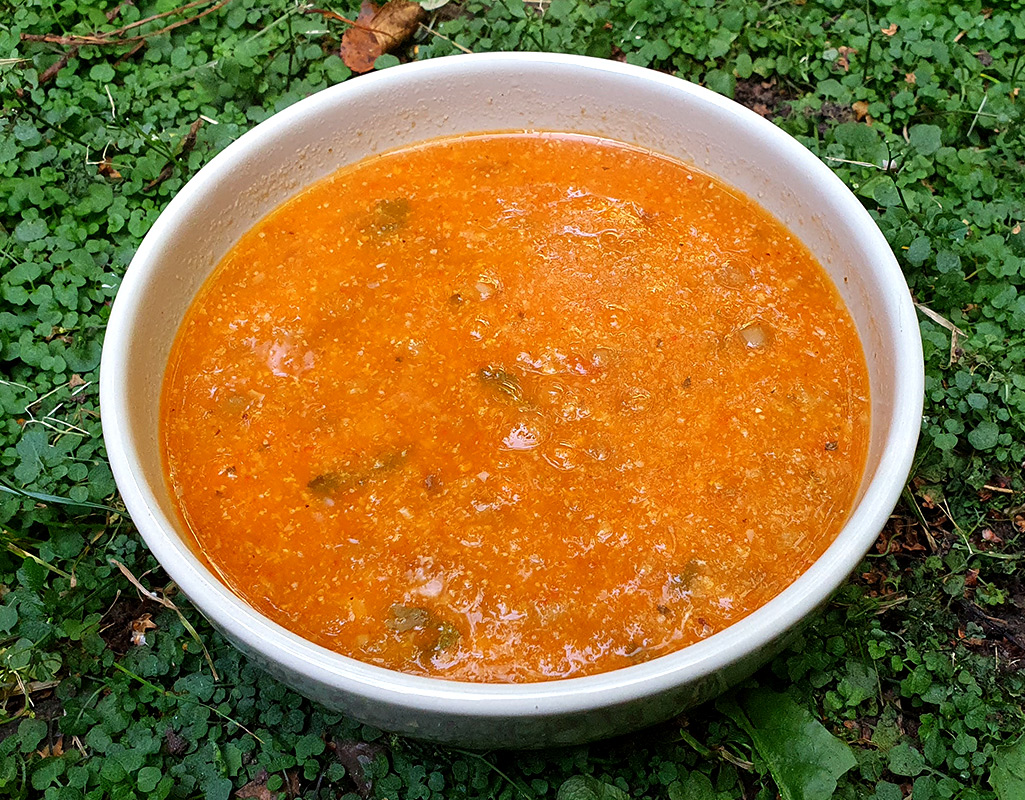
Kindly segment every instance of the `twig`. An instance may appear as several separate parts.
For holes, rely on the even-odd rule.
[[[360,23],[358,20],[352,20],[333,11],[310,7],[301,9],[301,13],[312,14],[319,14],[324,17],[336,20],[344,23],[355,29],[366,31],[390,39],[395,39],[394,34]]]
[[[146,47],[146,41],[140,41],[129,51],[120,56],[115,62],[114,65],[116,66],[131,58],[141,50]]]
[[[219,676],[214,666],[211,655],[196,630],[172,601],[145,588],[126,566],[111,557],[108,562],[117,567],[125,577],[142,595],[166,608],[175,612],[183,626],[200,646],[203,652],[215,681],[220,681]]]
[[[311,7],[301,9],[301,13],[308,14],[319,14],[323,17],[343,22],[355,28],[369,30],[355,21],[345,17],[335,12],[330,10]]]
[[[82,36],[63,36],[51,34],[20,34],[21,41],[42,42],[76,46],[93,45],[99,46],[110,45],[119,45],[143,41],[151,37],[168,32],[184,25],[190,24],[223,7],[232,0],[223,0],[193,16],[173,23],[162,28],[132,37],[121,37],[119,34],[144,23],[186,10],[209,0],[196,0],[194,2],[173,10],[137,22],[118,30],[98,34]]]
[[[144,189],[150,190],[167,179],[173,174],[175,166],[181,158],[188,155],[194,147],[196,143],[198,130],[203,125],[203,120],[201,116],[195,120],[190,127],[189,132],[183,137],[182,142],[178,151],[164,166],[158,176],[148,183]]]
[[[104,35],[118,35],[131,29],[159,19],[178,14],[200,5],[211,2],[211,0],[193,0],[193,1],[177,8],[148,17],[129,24],[113,31],[105,32]]]
[[[79,47],[75,46],[64,53],[60,58],[41,73],[38,80],[38,85],[43,86],[55,78],[61,69],[65,67],[72,58],[76,57],[79,51]]]
[[[123,8],[130,5],[134,7],[134,0],[122,0],[118,5],[106,12],[105,15],[108,22],[112,23],[114,19],[118,16]]]

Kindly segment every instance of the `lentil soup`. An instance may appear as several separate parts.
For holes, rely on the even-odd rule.
[[[869,427],[867,370],[853,323],[831,281],[800,242],[751,200],[685,164],[620,143],[569,134],[498,134],[431,141],[348,166],[287,202],[248,232],[220,264],[189,310],[173,348],[162,394],[161,435],[169,486],[200,553],[227,585],[257,610],[313,642],[369,663],[413,673],[467,681],[528,682],[603,672],[665,654],[721,631],[777,595],[829,547],[853,506],[865,462]]]

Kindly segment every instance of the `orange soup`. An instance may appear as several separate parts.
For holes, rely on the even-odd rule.
[[[199,551],[228,587],[259,611],[309,640],[368,663],[417,674],[469,681],[528,682],[591,674],[639,663],[709,637],[771,600],[824,552],[846,520],[861,481],[869,429],[867,368],[854,326],[834,286],[800,241],[748,198],[682,163],[622,143],[564,134],[499,134],[429,142],[350,165],[284,204],[247,233],[221,263],[188,312],[173,349],[161,401],[162,440],[169,484]]]

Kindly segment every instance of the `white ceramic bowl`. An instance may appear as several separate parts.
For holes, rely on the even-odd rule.
[[[922,353],[914,309],[904,279],[884,238],[862,206],[833,173],[799,143],[754,113],[705,89],[659,73],[607,61],[561,55],[508,53],[450,57],[397,67],[355,79],[304,100],[258,125],[211,161],[175,197],[147,235],[124,278],[112,310],[103,351],[100,386],[104,436],[113,472],[129,513],[156,557],[189,598],[228,639],[277,678],[318,702],[383,729],[441,742],[476,747],[536,747],[598,739],[660,721],[715,695],[777,653],[786,634],[825,601],[857,565],[885,523],[908,474],[919,431],[923,389]],[[472,132],[533,129],[584,132],[637,144],[696,165],[756,199],[801,238],[828,271],[850,309],[865,348],[871,387],[871,441],[857,506],[837,539],[810,569],[771,602],[709,639],[648,662],[594,676],[520,685],[472,684],[406,675],[356,661],[310,643],[263,617],[223,586],[190,550],[164,483],[158,439],[158,401],[168,353],[185,310],[205,278],[244,231],[301,188],[362,157],[428,138]]]

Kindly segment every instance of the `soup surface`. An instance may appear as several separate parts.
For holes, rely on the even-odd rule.
[[[590,674],[634,664],[711,636],[768,601],[801,574],[831,543],[850,511],[862,474],[868,438],[868,380],[860,342],[839,296],[809,252],[780,224],[744,196],[681,163],[618,143],[563,134],[500,134],[429,142],[349,166],[281,206],[242,238],[209,280],[190,309],[173,348],[162,401],[162,434],[169,484],[202,554],[231,589],[271,619],[315,642],[361,660],[403,671],[469,681],[526,682]]]

